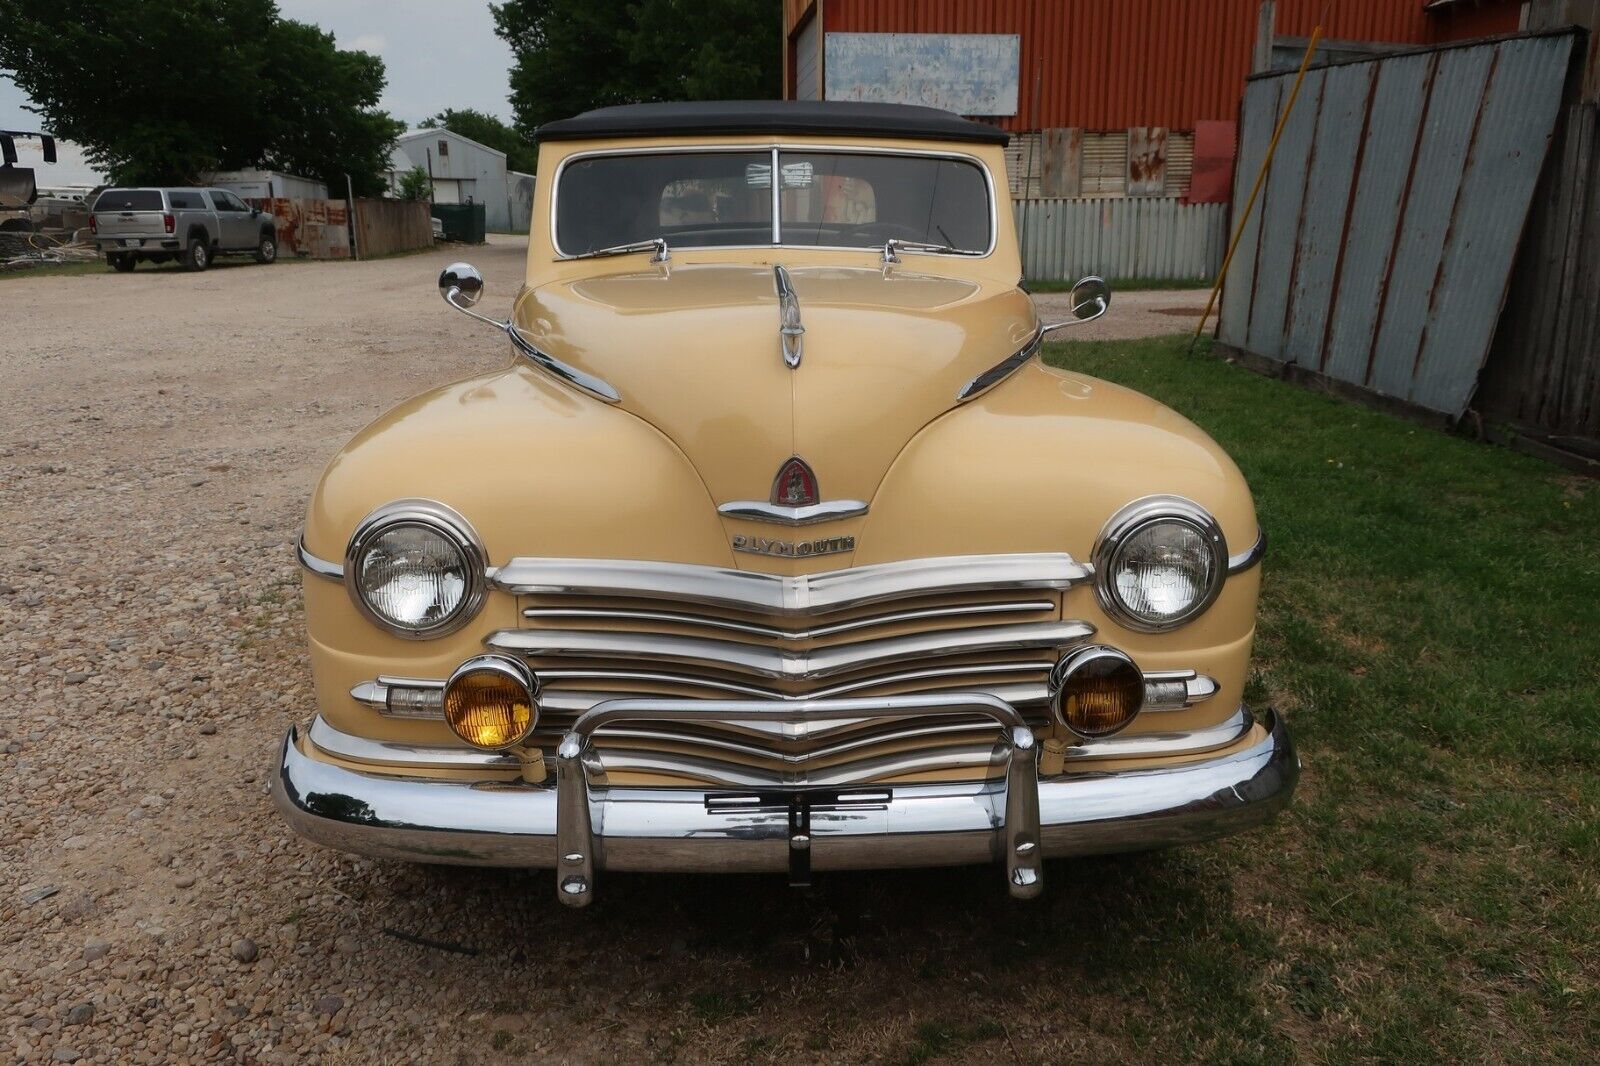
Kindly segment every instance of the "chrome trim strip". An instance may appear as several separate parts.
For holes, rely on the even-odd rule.
[[[1024,365],[1039,351],[1043,334],[1036,332],[1032,338],[1020,349],[995,365],[974,377],[957,391],[955,403],[964,403],[976,397],[999,383]]]
[[[1054,609],[1055,603],[1049,600],[1031,600],[929,608],[889,613],[807,628],[789,629],[717,617],[665,611],[647,611],[622,608],[526,608],[522,613],[526,619],[595,619],[622,622],[640,621],[682,624],[733,631],[775,639],[798,641],[822,638],[846,632],[909,621],[999,613],[1016,613],[1049,611]]]
[[[922,558],[789,577],[694,564],[592,559],[514,558],[490,577],[492,586],[519,595],[585,595],[674,600],[730,609],[789,616],[821,614],[921,595],[954,595],[975,591],[1019,589],[1063,591],[1090,579],[1093,570],[1064,553],[1011,554]]]
[[[1235,743],[1249,733],[1256,720],[1242,705],[1226,720],[1215,725],[1191,730],[1178,730],[1124,733],[1102,740],[1086,741],[1067,748],[1064,754],[1068,760],[1160,757],[1197,754],[1215,750]]]
[[[1220,689],[1215,679],[1192,670],[1148,671],[1144,673],[1146,689],[1143,713],[1175,711],[1182,710],[1211,698]]]
[[[985,180],[989,213],[989,244],[982,253],[963,253],[969,257],[986,258],[994,253],[998,243],[999,209],[994,176],[980,157],[964,152],[916,149],[890,149],[818,142],[801,143],[778,140],[740,144],[708,144],[654,145],[575,152],[562,159],[552,179],[549,216],[550,245],[557,261],[571,260],[578,256],[561,251],[557,236],[557,216],[561,177],[569,164],[587,158],[619,155],[737,153],[759,154],[766,151],[773,154],[773,188],[778,189],[782,180],[776,154],[783,152],[805,152],[919,157],[961,160],[977,167]],[[870,247],[810,245],[781,245],[781,213],[775,211],[771,245],[724,245],[684,246],[682,250],[722,251],[782,247],[805,250],[864,252],[876,255],[881,254],[881,246]]]
[[[313,554],[306,548],[303,534],[297,540],[297,560],[300,567],[310,573],[329,580],[342,583],[344,579],[344,569],[342,564],[321,559]]]
[[[832,500],[804,506],[786,506],[758,500],[726,502],[718,507],[719,513],[727,517],[778,523],[794,526],[808,525],[856,516],[867,513],[869,506],[867,502],[858,500]]]
[[[286,734],[271,785],[274,804],[291,828],[310,840],[339,849],[387,859],[468,865],[555,868],[558,790],[543,785],[408,779],[384,772],[366,773],[335,765],[302,748],[302,736],[292,727]],[[1300,770],[1295,748],[1282,720],[1269,712],[1260,719],[1266,735],[1242,749],[1183,764],[1128,771],[1069,773],[1038,781],[1040,851],[1049,858],[1180,845],[1238,832],[1268,821],[1290,802]],[[593,858],[607,870],[777,872],[789,869],[789,812],[782,808],[715,803],[704,789],[613,788],[591,792],[587,806],[603,831],[593,838]],[[823,807],[811,825],[813,868],[821,870],[912,867],[994,862],[999,856],[997,827],[1004,823],[1004,788],[995,780],[884,787],[875,805]]]
[[[514,323],[508,320],[504,325],[514,347],[529,360],[558,378],[605,402],[614,404],[620,402],[620,393],[606,381],[568,364],[541,350],[525,337]]]
[[[958,741],[962,735],[991,728],[967,722],[933,726],[928,716],[897,716],[915,719],[904,728],[887,728],[894,718],[871,711],[860,717],[840,717],[861,712],[848,710],[850,704],[875,708],[910,699],[937,706],[958,707],[975,697],[1007,703],[996,693],[965,691],[844,701],[835,699],[761,703],[757,717],[746,701],[668,700],[700,707],[724,707],[739,701],[749,714],[704,719],[718,732],[677,732],[661,727],[661,720],[642,714],[636,717],[649,725],[607,726],[601,735],[607,767],[617,770],[644,770],[688,776],[706,775],[724,784],[739,784],[739,779],[719,776],[721,768],[751,774],[751,780],[779,783],[750,766],[737,766],[713,757],[716,750],[798,767],[858,750],[919,739]],[[312,722],[308,737],[322,753],[344,760],[388,767],[396,771],[445,768],[488,772],[518,768],[516,756],[459,745],[426,745],[372,740],[338,730],[319,715]],[[1115,759],[1158,758],[1200,754],[1231,745],[1249,733],[1256,719],[1242,706],[1221,723],[1192,729],[1125,733],[1100,741],[1080,741],[1063,749],[1069,762]],[[916,757],[963,749],[963,743],[931,744],[903,753],[896,773],[917,772]],[[629,747],[626,741],[674,744],[707,752],[674,752]],[[579,711],[578,718],[598,707],[645,698],[624,693],[592,702]],[[820,767],[806,775],[805,785],[842,783]],[[947,761],[920,766],[924,769],[951,764]],[[851,781],[871,779],[868,774],[852,776]],[[971,764],[973,755],[968,749],[962,759]],[[834,767],[841,773],[859,764]]]
[[[1258,534],[1254,543],[1243,552],[1229,557],[1227,563],[1227,574],[1231,576],[1245,571],[1258,564],[1265,556],[1267,549],[1267,536],[1264,530],[1258,527]]]
[[[791,369],[797,369],[802,363],[805,328],[802,322],[799,302],[788,273],[782,265],[773,265],[775,287],[779,303],[780,319],[779,337],[781,355],[786,366]],[[775,163],[773,173],[773,185],[775,190],[779,187],[780,177]]]
[[[323,753],[342,760],[409,769],[433,768],[490,771],[520,768],[520,763],[515,756],[466,746],[420,745],[370,739],[343,732],[318,715],[313,720],[307,734],[308,741]]]
[[[775,648],[766,645],[669,634],[574,630],[500,630],[489,634],[484,643],[493,650],[541,658],[598,658],[660,663],[683,663],[758,677],[794,680],[822,678],[886,663],[995,651],[1058,650],[1086,640],[1096,632],[1089,622],[1072,621],[1002,625],[979,629],[940,630],[802,650]]]

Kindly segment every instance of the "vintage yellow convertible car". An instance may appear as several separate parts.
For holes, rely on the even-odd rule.
[[[1167,408],[1122,387],[1040,365],[1039,344],[1055,328],[1104,313],[1110,294],[1098,278],[1079,283],[1068,323],[1042,323],[1023,287],[1000,130],[932,109],[874,104],[748,102],[608,107],[543,127],[526,280],[507,323],[480,316],[481,275],[458,263],[439,279],[446,301],[509,335],[512,364],[413,398],[364,429],[332,460],[312,498],[299,550],[318,709],[307,728],[288,732],[274,784],[277,805],[296,831],[338,849],[415,861],[555,868],[557,897],[579,907],[594,897],[597,870],[774,871],[804,884],[814,870],[997,862],[1019,898],[1041,891],[1044,857],[1161,847],[1230,833],[1266,821],[1290,800],[1299,765],[1281,721],[1242,704],[1265,542],[1239,469],[1202,431]]]

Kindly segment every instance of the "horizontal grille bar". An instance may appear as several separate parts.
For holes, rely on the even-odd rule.
[[[955,596],[971,592],[1001,589],[1062,591],[1089,580],[1093,570],[1063,552],[923,558],[798,576],[781,576],[699,565],[622,560],[518,558],[497,569],[489,578],[494,587],[520,595],[621,597],[665,600],[758,613],[808,617],[931,594]]]
[[[944,657],[995,652],[1061,649],[1092,637],[1096,627],[1082,620],[936,631],[801,650],[775,648],[767,645],[657,633],[602,630],[500,630],[490,635],[485,643],[493,649],[531,657],[619,659],[650,663],[686,664],[759,677],[795,680],[823,678],[878,666]]]
[[[783,628],[716,616],[619,608],[530,607],[522,612],[527,619],[623,623],[650,622],[707,627],[790,641],[813,640],[868,628],[907,622],[1003,613],[1039,612],[1052,610],[1055,605],[1050,599],[1028,601],[961,604],[879,614],[811,627]]]

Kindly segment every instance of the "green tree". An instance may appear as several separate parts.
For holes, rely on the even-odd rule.
[[[512,47],[511,100],[517,128],[527,137],[541,124],[596,107],[637,102],[698,99],[761,99],[781,96],[781,6],[778,0],[510,0],[492,7],[498,33]]]
[[[494,116],[472,109],[446,109],[421,123],[422,128],[442,128],[506,153],[508,169],[532,174],[536,164],[537,150],[512,127]]]
[[[384,84],[384,67],[378,56],[339,50],[331,36],[312,26],[282,19],[271,0],[0,0],[0,66],[31,99],[50,132],[83,145],[89,158],[120,182],[198,181],[209,170],[267,166],[304,174],[340,187],[348,171],[358,192],[380,191],[393,142],[403,126],[375,108]]]
[[[420,166],[414,166],[400,176],[396,193],[398,199],[410,201],[425,201],[431,198],[431,182],[425,169]]]

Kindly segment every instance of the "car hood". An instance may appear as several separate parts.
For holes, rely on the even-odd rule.
[[[822,500],[871,500],[890,465],[917,431],[951,407],[964,384],[1027,344],[1037,325],[1031,302],[1020,289],[900,270],[795,267],[789,270],[804,329],[802,361],[791,370],[781,356],[779,303],[772,266],[675,265],[546,285],[526,293],[518,303],[517,322],[538,348],[612,384],[621,395],[620,405],[668,435],[694,464],[716,503],[768,499],[779,467],[792,456],[801,456],[815,471]]]

